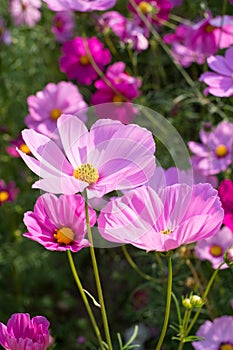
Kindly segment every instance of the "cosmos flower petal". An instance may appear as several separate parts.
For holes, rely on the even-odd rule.
[[[71,167],[60,148],[58,147],[56,143],[46,136],[39,133],[31,129],[31,130],[26,129],[22,131],[23,139],[33,155],[43,164],[48,168],[52,170],[56,170],[63,171],[64,168],[71,172]]]
[[[104,238],[120,243],[130,243],[138,247],[147,251],[153,250],[160,251],[166,251],[177,248],[181,245],[197,241],[215,234],[219,229],[222,223],[223,215],[223,211],[216,190],[210,191],[210,184],[203,184],[191,186],[181,184],[166,187],[157,194],[152,188],[144,186],[133,190],[123,196],[116,199],[103,208],[98,219],[98,225],[100,233]],[[195,198],[198,205],[198,214],[196,215],[192,208],[189,212],[190,204]],[[206,202],[210,197],[215,197],[211,199],[212,205],[205,207]],[[148,196],[153,204],[149,204]],[[181,201],[183,195],[186,199]],[[205,192],[205,197],[201,194]],[[146,206],[150,205],[150,210]],[[201,210],[202,214],[198,215]]]
[[[66,193],[64,194],[71,195],[79,192],[83,192],[83,191],[88,185],[86,182],[80,181],[71,176],[52,176],[36,181],[32,186],[32,188],[37,188],[50,193],[59,194]]]
[[[62,114],[58,120],[58,124],[57,124],[62,144],[67,157],[72,165],[74,169],[79,165],[83,163],[80,156],[80,152],[77,152],[77,148],[81,149],[86,147],[86,140],[85,136],[88,136],[88,131],[84,123],[77,118],[77,117],[73,115],[69,115]]]

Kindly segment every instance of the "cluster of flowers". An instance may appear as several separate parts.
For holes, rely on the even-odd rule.
[[[36,241],[49,250],[77,252],[91,244],[86,237],[85,199],[79,193],[86,191],[89,202],[90,226],[98,226],[99,233],[107,241],[124,244],[128,243],[146,251],[167,252],[188,243],[198,242],[195,248],[197,256],[202,260],[209,260],[215,270],[222,262],[226,251],[228,260],[232,261],[232,250],[227,250],[233,243],[233,183],[226,179],[220,184],[219,193],[213,188],[218,186],[217,175],[232,166],[233,124],[224,120],[215,127],[206,124],[200,132],[201,143],[191,141],[187,144],[193,154],[192,161],[195,185],[189,184],[190,174],[173,168],[166,170],[155,166],[155,145],[151,132],[131,123],[133,114],[131,104],[140,94],[141,79],[130,75],[123,61],[111,63],[111,53],[97,37],[86,38],[79,36],[73,37],[75,26],[74,12],[106,11],[115,5],[116,0],[73,1],[69,0],[43,0],[55,13],[52,30],[61,47],[62,55],[59,62],[60,70],[70,79],[81,85],[93,84],[96,89],[89,102],[96,107],[97,116],[106,117],[97,121],[88,132],[86,125],[88,105],[75,84],[69,81],[51,82],[42,90],[27,98],[29,113],[25,118],[25,123],[29,129],[24,131],[16,140],[11,140],[7,152],[14,157],[21,156],[30,169],[41,178],[32,186],[48,192],[38,198],[33,211],[25,213],[24,222],[28,231],[24,236]],[[214,17],[208,12],[205,19],[196,23],[187,22],[178,26],[174,34],[164,35],[164,42],[172,45],[172,53],[176,61],[186,68],[194,62],[202,65],[207,57],[208,66],[216,72],[204,72],[199,79],[209,85],[203,93],[223,97],[233,96],[232,64],[233,16]],[[130,19],[114,10],[93,17],[97,26],[106,34],[110,29],[118,38],[123,47],[127,46],[139,53],[149,47],[150,26],[158,29],[166,22],[173,7],[180,5],[182,1],[157,0],[129,1]],[[18,314],[12,316],[7,325],[0,324],[0,344],[6,349],[33,348],[34,342],[39,350],[47,349],[52,341],[48,331],[49,323],[42,317],[36,317],[31,320],[28,314]],[[214,339],[215,348],[232,348],[232,317],[224,316],[212,322],[208,321],[198,331],[198,336],[204,336],[205,340],[193,343],[196,350],[204,349],[214,343],[210,336],[219,326],[228,325],[222,337]],[[34,26],[40,19],[41,0],[10,0],[10,11],[15,25]],[[7,186],[2,179],[0,185],[0,204],[14,199],[18,191],[12,182]],[[98,218],[92,200],[101,198],[115,190],[121,192],[121,196],[115,199],[106,197],[107,204],[101,207]],[[10,45],[10,36],[3,19],[0,19],[0,41]],[[111,102],[111,121],[98,104]],[[219,49],[226,49],[225,58],[216,54]],[[229,265],[223,264],[222,269]]]

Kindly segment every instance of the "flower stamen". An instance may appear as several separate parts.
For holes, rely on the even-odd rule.
[[[0,202],[4,202],[8,200],[9,196],[9,193],[6,191],[0,191]]]
[[[175,230],[169,228],[165,230],[160,230],[160,233],[163,234],[168,235],[174,231]]]
[[[153,13],[155,9],[152,5],[145,1],[141,1],[138,6],[141,12],[145,15],[150,14],[148,13]]]
[[[229,344],[231,343],[225,343],[227,344],[223,344],[220,346],[220,350],[233,350],[233,345]]]
[[[97,182],[99,178],[99,174],[97,169],[92,166],[92,164],[86,163],[85,163],[81,165],[76,169],[74,170],[73,175],[76,179],[87,182],[89,185]]]
[[[218,245],[215,244],[211,246],[209,250],[209,251],[212,256],[217,257],[221,256],[223,253],[222,247]]]
[[[113,99],[111,100],[115,103],[123,103],[124,102],[124,98],[122,96],[118,95],[114,95]]]
[[[63,227],[60,229],[56,229],[54,235],[53,235],[57,242],[61,244],[69,244],[73,242],[74,238],[74,232],[68,227]]]
[[[215,150],[215,152],[216,156],[220,158],[226,156],[228,153],[228,149],[225,145],[221,144],[217,146]]]
[[[29,147],[25,144],[21,144],[23,145],[20,145],[19,149],[23,152],[27,154],[31,153],[30,152],[30,151]]]
[[[88,56],[89,55],[81,55],[79,59],[80,63],[85,66],[86,65],[90,64],[90,60]]]
[[[51,119],[56,121],[60,116],[61,116],[62,112],[60,109],[56,108],[55,108],[51,110],[50,115]]]

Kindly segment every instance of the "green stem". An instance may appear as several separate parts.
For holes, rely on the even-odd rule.
[[[222,262],[214,272],[210,280],[209,281],[205,291],[203,295],[203,302],[205,302],[205,300],[207,297],[211,287],[221,267],[225,262]],[[189,334],[196,322],[202,309],[202,307],[200,307],[196,312],[186,332],[185,333],[184,337],[186,338]],[[181,341],[179,345],[178,350],[182,350],[184,345],[184,342]]]
[[[203,302],[205,302],[205,298],[206,299],[212,285],[221,267],[225,262],[224,262],[219,265],[219,266],[214,272],[209,282],[203,295]],[[194,317],[188,328],[186,333],[186,337],[187,337],[195,323],[200,313],[202,308],[198,308]]]
[[[142,277],[147,280],[152,280],[158,282],[158,280],[147,274],[142,271],[133,260],[130,255],[125,245],[121,247],[125,257],[131,267]]]
[[[101,336],[100,331],[96,322],[94,315],[92,311],[88,300],[84,291],[80,280],[76,269],[74,263],[72,255],[69,249],[67,252],[69,262],[73,276],[79,290],[85,306],[89,316],[95,332],[100,346],[101,350],[104,350],[105,349],[103,343],[102,337]]]
[[[98,267],[93,243],[93,239],[91,230],[90,223],[88,208],[88,202],[86,190],[84,191],[85,205],[86,222],[87,226],[88,237],[90,244],[90,251],[93,268],[95,279],[96,285],[99,301],[102,317],[106,340],[108,346],[108,350],[113,350],[111,340],[109,328],[108,324],[108,320],[103,295]]]
[[[165,336],[167,330],[170,313],[171,298],[172,292],[172,260],[170,255],[167,256],[168,262],[168,275],[167,288],[166,307],[164,321],[162,331],[160,335],[160,337],[155,350],[160,350]]]

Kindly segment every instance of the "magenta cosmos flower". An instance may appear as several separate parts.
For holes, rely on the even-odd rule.
[[[205,339],[191,343],[195,350],[205,350],[209,349],[214,350],[233,350],[233,340],[232,336],[233,332],[233,316],[223,316],[213,320],[213,322],[207,320],[199,329],[196,334],[196,335]]]
[[[207,56],[212,55],[220,49],[226,48],[233,44],[233,16],[219,16],[215,18],[212,18],[210,13],[207,13],[206,18],[195,24],[190,26],[189,34],[186,38],[185,43],[188,48],[194,51],[202,54]]]
[[[72,38],[75,25],[74,17],[72,12],[68,11],[62,11],[55,14],[53,19],[52,30],[53,34],[55,35],[56,39],[59,43],[63,43],[68,40]]]
[[[199,184],[192,187],[185,184],[176,184],[176,185],[165,187],[156,192],[151,187],[145,186],[129,191],[126,195],[110,202],[102,210],[98,219],[98,226],[100,234],[107,240],[119,243],[129,243],[141,249],[148,251],[168,251],[176,248],[184,244],[187,244],[210,237],[218,231],[222,223],[223,215],[223,210],[215,189],[209,184]]]
[[[209,93],[215,96],[222,97],[229,97],[233,95],[233,81],[232,77],[233,65],[232,61],[233,59],[233,46],[225,52],[225,57],[219,56],[221,55],[212,56],[207,59],[208,66],[215,72],[206,72],[201,75],[199,80],[202,81],[209,86],[203,91],[206,96]]]
[[[73,252],[77,252],[83,248],[90,245],[88,240],[84,238],[87,230],[86,228],[85,209],[85,201],[81,195],[74,195],[70,196],[62,195],[59,198],[52,194],[47,193],[39,197],[35,204],[34,211],[26,212],[24,215],[24,224],[27,226],[28,232],[22,235],[39,243],[49,250],[54,251],[61,251],[70,250]],[[96,217],[94,210],[89,207],[90,223],[92,227],[95,223]]]
[[[36,316],[31,319],[29,314],[25,313],[16,313],[11,316],[6,325],[0,322],[0,343],[2,347],[6,350],[22,350],[26,349],[31,350],[44,350],[48,349],[51,345],[52,339],[48,329],[50,324],[46,318],[42,316]]]
[[[17,157],[16,158],[20,157],[20,156],[16,148],[20,149],[23,152],[27,154],[30,154],[30,150],[29,149],[25,143],[21,135],[21,134],[15,139],[13,139],[9,141],[9,146],[6,147],[6,149],[7,153],[13,157]]]
[[[30,169],[42,178],[33,185],[34,188],[39,188],[45,191],[55,193],[73,194],[82,191],[87,187],[88,197],[101,197],[106,193],[116,190],[121,190],[135,187],[147,183],[154,171],[155,165],[155,144],[151,133],[147,130],[136,125],[124,125],[118,121],[114,121],[106,119],[100,120],[93,124],[89,133],[83,122],[73,115],[62,115],[58,120],[58,131],[63,148],[63,152],[55,142],[51,140],[47,137],[32,130],[24,130],[22,134],[25,142],[30,149],[35,158],[29,156],[19,150],[21,156]]]
[[[163,20],[164,21],[168,20],[169,14],[172,7],[172,3],[168,0],[147,0],[143,1],[139,0],[134,0],[136,8],[137,7],[138,7],[138,11],[141,11],[146,18],[151,22],[158,25],[159,24],[163,24]],[[129,10],[136,14],[138,17],[138,13],[136,9],[130,3],[129,6],[128,5]]]
[[[193,141],[188,142],[189,149],[194,153],[194,157],[195,166],[202,171],[203,175],[210,175],[217,174],[221,172],[226,170],[231,163],[232,165],[232,156],[233,134],[233,123],[223,121],[211,132],[207,134],[200,131],[200,138],[202,143],[193,142]]]
[[[98,77],[98,74],[93,66],[92,59],[98,67],[98,69],[103,70],[104,66],[110,63],[111,59],[111,55],[109,50],[104,48],[103,44],[95,37],[89,38],[76,37],[73,40],[65,42],[62,47],[62,51],[64,55],[60,58],[60,68],[62,72],[66,73],[69,79],[75,79],[78,83],[82,84],[89,85]]]
[[[40,20],[41,16],[40,10],[39,10],[41,6],[41,0],[11,0],[9,10],[11,14],[13,21],[16,26],[20,26],[25,24],[31,27],[35,26],[36,23]]]
[[[111,8],[115,5],[116,1],[117,0],[64,0],[44,0],[50,9],[54,11],[65,11],[70,10],[74,11],[87,12],[91,12],[95,10],[102,11],[104,11]]]
[[[171,33],[164,35],[163,39],[165,43],[170,44],[172,45],[172,49],[171,52],[175,60],[181,65],[185,67],[189,67],[193,62],[195,62],[199,64],[203,64],[205,60],[205,55],[202,53],[195,51],[189,47],[188,46],[186,42],[187,38],[190,36],[191,28],[191,24],[189,23],[183,23],[185,24],[178,25],[176,29],[175,33]]]
[[[114,102],[106,109],[105,105],[96,107],[96,111],[98,116],[102,118],[109,118],[119,120],[126,124],[132,121],[135,115],[134,111],[135,109],[130,102],[134,99],[138,97],[140,93],[138,89],[141,87],[141,80],[135,77],[129,76],[125,70],[126,66],[124,62],[117,62],[112,65],[108,67],[107,71],[105,76],[109,83],[103,80],[97,80],[94,85],[98,90],[92,95],[91,102],[93,105],[104,104],[102,103]]]
[[[85,122],[86,120],[86,116],[85,112],[80,113],[81,110],[87,108],[87,105],[79,91],[77,87],[73,83],[69,82],[62,81],[57,84],[51,83],[47,84],[43,91],[36,92],[36,95],[32,95],[27,98],[27,102],[29,111],[29,115],[25,117],[25,122],[28,127],[33,129],[43,134],[50,136],[56,130],[57,126],[57,121],[61,114],[65,113],[69,113],[77,115]]]
[[[222,204],[224,211],[224,218],[223,223],[230,228],[233,233],[233,182],[229,179],[225,180],[224,180],[220,183],[219,190],[219,194]]]
[[[224,262],[224,254],[228,247],[229,248],[233,243],[233,234],[231,230],[227,227],[223,227],[223,228],[216,233],[216,234],[209,238],[202,240],[198,242],[197,243],[195,247],[195,251],[197,255],[200,260],[207,260],[211,262],[213,269],[217,269],[219,265],[223,262]],[[224,269],[228,267],[225,263],[220,269]]]
[[[14,201],[19,191],[19,189],[15,187],[15,182],[13,182],[13,181],[8,184],[5,183],[4,180],[0,180],[0,206],[5,203]]]

